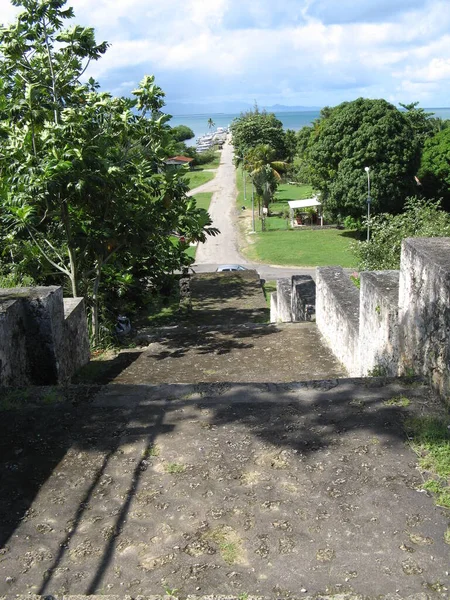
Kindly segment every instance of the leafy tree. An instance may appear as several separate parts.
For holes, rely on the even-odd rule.
[[[286,157],[285,155],[286,162],[292,163],[298,151],[297,145],[297,133],[293,130],[287,129],[285,132],[285,139]]]
[[[403,113],[384,100],[370,100],[361,98],[352,102],[346,102],[332,109],[328,109],[314,125],[304,154],[307,162],[313,186],[320,192],[325,208],[331,216],[352,216],[358,219],[365,210],[367,194],[367,179],[363,168],[368,165],[371,169],[372,188],[371,192],[373,209],[378,212],[383,211],[397,212],[401,210],[407,195],[414,192],[415,185],[414,178],[419,164],[420,150],[411,123]]]
[[[403,239],[410,237],[450,237],[450,214],[442,210],[439,201],[426,200],[413,197],[406,200],[403,213],[396,215],[386,213],[377,215],[371,218],[371,238],[369,242],[356,242],[352,248],[357,257],[360,270],[374,270],[399,269],[400,263],[401,244]]]
[[[416,140],[421,148],[424,144],[426,139],[433,135],[435,132],[435,124],[433,118],[433,113],[428,113],[422,108],[418,108],[418,102],[407,104],[400,103],[400,106],[405,110],[404,114],[413,129]]]
[[[419,174],[424,194],[429,197],[442,197],[443,205],[448,211],[450,208],[450,127],[442,130],[433,137],[429,138],[425,141]]]
[[[283,160],[287,157],[286,138],[282,123],[276,118],[274,114],[261,111],[256,105],[253,110],[242,114],[232,122],[230,129],[232,134],[233,144],[237,155],[243,156],[251,149],[261,144],[267,144],[274,150],[275,160]]]
[[[183,142],[187,140],[191,139],[195,137],[195,132],[187,126],[183,125],[179,125],[171,128],[171,134],[173,138],[176,142]]]
[[[211,132],[211,129],[215,127],[215,123],[211,117],[208,120],[208,127]]]
[[[260,144],[248,152],[245,158],[244,166],[250,171],[250,175],[255,186],[257,194],[263,201],[263,206],[267,208],[272,200],[281,177],[280,173],[286,169],[286,163],[282,161],[275,161],[275,151],[267,144]]]
[[[0,48],[3,58],[0,64],[1,87],[0,92],[0,198],[4,228],[2,253],[24,253],[31,248],[35,259],[52,271],[54,281],[55,272],[69,279],[73,296],[83,292],[92,308],[93,331],[98,335],[102,277],[106,271],[124,283],[138,274],[155,281],[161,274],[189,263],[182,244],[173,244],[170,238],[171,231],[182,231],[188,240],[204,240],[206,233],[215,234],[206,211],[196,208],[194,200],[186,197],[186,185],[179,174],[164,170],[164,163],[170,138],[169,117],[161,113],[164,94],[151,77],[145,77],[131,99],[117,98],[99,92],[94,81],[82,86],[79,80],[90,60],[97,60],[107,48],[106,42],[97,46],[92,29],[76,26],[64,31],[61,24],[74,15],[72,9],[64,10],[65,0],[15,0],[15,5],[25,7],[15,24],[0,30]]]

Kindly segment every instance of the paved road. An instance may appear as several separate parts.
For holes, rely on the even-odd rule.
[[[279,267],[251,262],[240,254],[238,248],[238,235],[236,225],[237,214],[236,201],[237,190],[236,185],[236,172],[233,163],[233,146],[227,141],[221,155],[221,161],[215,178],[211,181],[190,191],[188,195],[194,195],[201,192],[214,192],[209,210],[214,226],[220,230],[220,234],[215,237],[208,237],[206,243],[200,244],[197,250],[195,263],[193,267],[196,272],[204,272],[215,271],[220,264],[242,264],[248,268],[257,270],[261,278],[271,280],[298,274],[307,274],[314,277],[316,268]]]
[[[246,259],[241,256],[238,250],[237,231],[235,226],[236,214],[235,202],[237,193],[235,175],[235,169],[232,161],[233,157],[233,147],[228,141],[224,146],[221,155],[221,162],[214,179],[190,192],[191,196],[200,192],[214,192],[209,211],[214,225],[222,232],[216,237],[209,236],[205,244],[200,244],[197,250],[196,259],[196,264],[214,264],[233,263],[246,264]]]

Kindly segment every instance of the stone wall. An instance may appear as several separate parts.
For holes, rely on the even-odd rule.
[[[307,320],[315,320],[315,310],[316,288],[315,283],[310,275],[295,275],[288,278],[281,278],[277,280],[277,292],[271,294],[270,303],[270,322],[299,322]]]
[[[0,289],[0,384],[11,386],[60,384],[68,380],[77,369],[89,361],[89,342],[83,298],[63,301],[62,289],[58,287]]]
[[[359,376],[360,371],[359,358],[359,291],[341,267],[323,267],[316,270],[316,321],[320,331],[336,356],[344,365],[350,376]]]
[[[359,330],[359,359],[361,376],[374,375],[396,376],[398,372],[399,351],[398,346],[398,313],[399,271],[385,271],[362,272],[360,278],[360,307]]]
[[[316,322],[321,332],[334,352],[352,376],[383,375],[418,375],[426,377],[434,388],[447,400],[450,396],[450,238],[412,238],[403,241],[400,271],[361,272],[359,291],[341,267],[317,268]]]
[[[404,241],[402,247],[399,299],[399,336],[400,358],[399,373],[412,373],[427,376],[440,394],[448,399],[450,395],[450,238],[413,238]]]

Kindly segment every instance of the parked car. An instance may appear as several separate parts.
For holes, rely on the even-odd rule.
[[[218,272],[241,271],[247,270],[246,268],[241,265],[235,264],[228,264],[226,265],[221,265],[215,270]]]

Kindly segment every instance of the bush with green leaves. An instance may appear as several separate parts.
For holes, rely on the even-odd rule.
[[[413,197],[407,199],[403,213],[396,215],[386,213],[370,217],[370,241],[355,242],[352,247],[358,261],[359,270],[376,270],[399,269],[400,265],[401,244],[405,238],[416,237],[450,237],[450,214],[441,209],[440,202]]]
[[[208,213],[187,196],[188,188],[182,174],[165,168],[165,161],[174,148],[167,116],[163,113],[164,93],[156,84],[153,76],[145,76],[131,97],[118,98],[99,90],[99,85],[91,78],[86,84],[80,81],[90,61],[99,59],[107,49],[108,43],[96,44],[93,28],[75,25],[66,30],[62,26],[74,16],[72,8],[65,9],[66,0],[14,0],[14,5],[24,9],[12,25],[0,29],[0,256],[11,256],[11,262],[33,266],[26,253],[31,251],[47,281],[56,284],[68,281],[73,296],[84,295],[91,313],[94,335],[98,337],[100,306],[106,281],[109,288],[113,287],[108,278],[114,277],[119,291],[140,283],[135,279],[138,274],[145,281],[156,281],[162,274],[180,269],[192,260],[185,251],[191,241],[204,241],[207,234],[216,235]],[[187,242],[172,241],[174,231],[182,233]]]

